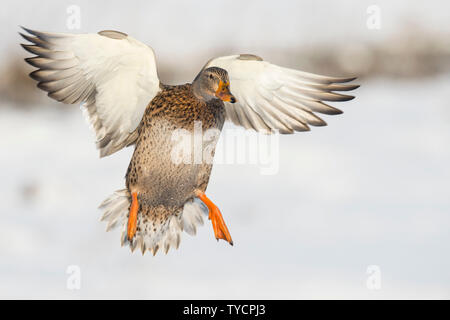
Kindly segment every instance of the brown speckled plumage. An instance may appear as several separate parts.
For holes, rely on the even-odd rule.
[[[171,151],[173,147],[172,136],[173,132],[178,129],[185,129],[193,133],[195,120],[201,122],[203,132],[212,128],[221,130],[225,120],[225,109],[222,101],[216,99],[206,102],[197,98],[193,93],[191,84],[176,86],[163,86],[159,94],[151,101],[146,110],[138,130],[138,137],[133,155],[126,174],[126,188],[132,192],[137,191],[140,207],[138,218],[138,235],[143,225],[151,221],[155,232],[157,228],[155,224],[166,224],[169,216],[173,214],[180,214],[185,203],[195,197],[195,190],[205,191],[212,167],[209,163],[194,164],[174,163],[171,158]]]

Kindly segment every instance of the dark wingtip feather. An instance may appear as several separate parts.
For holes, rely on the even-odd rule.
[[[345,101],[350,101],[354,99],[355,97],[356,96],[351,96],[350,95],[346,96],[347,98],[347,100],[342,100]]]
[[[331,101],[338,102],[349,101],[355,98],[353,97],[355,96],[341,94],[335,93],[334,92],[334,96],[321,99],[324,101]]]
[[[30,62],[32,58],[30,57],[23,59],[26,60],[24,61],[33,66],[35,66],[31,63],[33,62]]]
[[[309,125],[317,127],[320,127],[327,126],[327,124],[323,119],[319,118],[318,118],[320,121],[309,122]]]
[[[327,105],[328,108],[327,108],[326,112],[319,112],[321,113],[329,115],[336,115],[343,114],[343,111],[342,110],[335,107],[334,107]]]
[[[25,33],[19,32],[17,33],[24,39],[30,42],[33,42],[29,39],[32,37],[28,37],[30,36],[23,34]]]
[[[36,70],[34,71],[30,73],[29,72],[29,77],[36,81],[42,81],[42,78],[41,78],[37,76],[37,72],[41,71],[40,70]]]
[[[32,45],[27,44],[23,44],[21,43],[20,45],[23,49],[32,54],[35,54],[30,47],[32,47]]]
[[[355,85],[357,84],[353,85],[337,85],[337,89],[331,90],[334,91],[351,91],[359,88],[361,86],[360,85]]]
[[[37,31],[27,28],[23,26],[20,26],[23,30],[32,35],[37,36],[38,36]]]
[[[19,32],[19,33],[22,37],[23,38],[27,41],[32,43],[40,47],[48,49],[50,48],[50,44],[43,40],[37,37],[33,37],[29,35],[24,34]]]
[[[334,80],[333,82],[340,83],[350,82],[355,80],[358,78],[356,77],[352,77],[348,78],[337,78],[335,82]]]
[[[296,131],[294,130],[282,129],[278,129],[278,133],[281,134],[292,134]],[[309,130],[304,130],[307,131]]]
[[[37,85],[38,88],[42,90],[50,93],[50,94],[52,93],[50,88],[48,86],[46,82],[39,82]]]

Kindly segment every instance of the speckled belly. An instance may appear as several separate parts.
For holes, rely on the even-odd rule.
[[[206,128],[200,128],[201,137],[192,138],[194,119],[189,123],[184,123],[183,128],[178,124],[163,117],[154,116],[141,131],[127,174],[127,186],[131,192],[137,191],[141,199],[149,206],[155,207],[159,205],[170,207],[182,207],[184,203],[193,197],[196,189],[205,191],[213,164],[202,158],[205,148],[214,150],[223,124],[223,119],[219,118],[209,129],[218,131],[216,136],[209,134],[209,138],[204,144],[202,138]],[[201,155],[200,162],[198,144],[201,140],[200,151]],[[190,154],[190,157],[185,156]]]

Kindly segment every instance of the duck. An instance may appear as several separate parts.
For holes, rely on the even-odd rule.
[[[162,84],[158,77],[155,54],[151,47],[120,31],[106,30],[97,33],[77,34],[43,32],[22,27],[20,34],[28,43],[20,45],[35,56],[24,59],[35,69],[29,76],[37,82],[37,87],[47,92],[49,97],[65,104],[79,104],[96,137],[96,145],[101,158],[111,155],[126,147],[133,146],[134,150],[125,177],[125,188],[116,191],[100,204],[107,231],[121,227],[121,244],[130,247],[132,252],[138,247],[143,254],[149,250],[154,256],[160,249],[166,253],[172,248],[179,248],[182,231],[194,236],[206,217],[211,221],[214,237],[233,245],[231,234],[218,207],[206,194],[213,163],[215,148],[226,120],[238,126],[266,134],[290,134],[297,132],[309,131],[311,126],[325,126],[326,122],[316,114],[334,115],[341,114],[341,110],[326,103],[348,101],[355,97],[341,92],[354,90],[360,86],[350,83],[357,77],[331,77],[279,66],[271,63],[254,54],[239,54],[211,58],[203,67],[191,83],[176,85]],[[209,160],[194,161],[197,147],[192,144],[196,130],[208,134],[207,144],[201,146],[200,155],[208,148]]]

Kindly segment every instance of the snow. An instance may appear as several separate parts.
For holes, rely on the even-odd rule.
[[[330,126],[290,136],[280,136],[279,171],[273,175],[262,175],[257,165],[218,164],[214,167],[207,193],[220,207],[235,242],[234,247],[215,241],[209,221],[193,238],[184,233],[179,250],[155,256],[120,248],[119,229],[106,234],[97,205],[112,192],[124,187],[124,175],[133,150],[129,148],[99,161],[93,137],[78,108],[61,105],[61,110],[45,107],[27,111],[0,106],[1,192],[2,196],[0,223],[0,298],[267,298],[450,298],[450,190],[447,185],[450,178],[449,77],[444,76],[413,81],[376,80],[362,81],[355,100],[338,106],[346,111],[343,115],[324,118]],[[381,290],[368,290],[366,268],[375,264],[381,269]],[[66,284],[70,275],[65,272],[72,265],[80,266],[81,289],[69,290]]]

